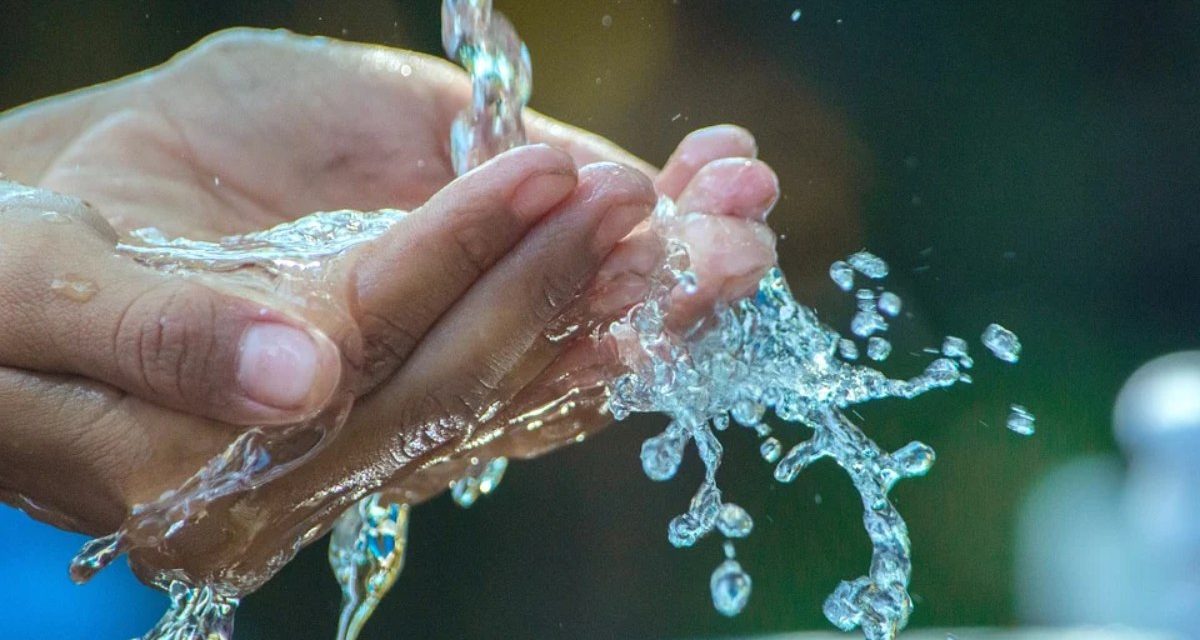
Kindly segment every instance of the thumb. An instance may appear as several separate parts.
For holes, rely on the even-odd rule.
[[[45,191],[0,181],[0,365],[52,373],[74,374],[102,381],[157,404],[236,424],[276,424],[294,421],[321,410],[338,384],[342,367],[337,347],[325,334],[306,321],[256,300],[219,290],[196,279],[165,275],[114,253],[115,233],[95,211],[80,201]]]

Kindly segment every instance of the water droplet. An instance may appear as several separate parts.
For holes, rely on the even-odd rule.
[[[741,507],[733,503],[725,503],[720,510],[717,525],[722,534],[729,538],[742,538],[748,536],[753,528],[753,522],[751,516]]]
[[[887,330],[889,326],[885,319],[873,308],[864,310],[860,310],[854,317],[851,322],[851,332],[860,337],[865,338],[877,332],[882,332]]]
[[[888,266],[884,260],[865,250],[856,253],[847,258],[847,262],[857,271],[867,277],[873,279],[880,279],[886,277],[889,271]]]
[[[490,494],[500,484],[508,465],[508,459],[504,457],[498,457],[488,462],[479,476],[479,492],[484,495]]]
[[[875,292],[869,289],[864,288],[856,291],[855,295],[857,308],[861,311],[872,311],[876,308]]]
[[[889,291],[885,291],[879,296],[878,303],[879,310],[886,315],[893,317],[897,316],[901,310],[902,306],[902,299],[896,294]]]
[[[778,460],[782,452],[782,445],[779,440],[773,437],[769,437],[762,442],[760,446],[760,454],[765,461],[772,464]]]
[[[1035,432],[1035,416],[1024,407],[1020,405],[1015,404],[1011,406],[1011,412],[1006,423],[1007,428],[1014,432],[1024,436],[1032,436]]]
[[[838,343],[838,350],[841,357],[846,360],[853,361],[859,357],[859,351],[857,346],[853,340],[845,338],[841,338]]]
[[[892,459],[898,473],[904,477],[912,477],[924,475],[931,467],[935,459],[935,454],[932,448],[923,443],[914,441],[909,443],[891,454]]]
[[[681,463],[684,449],[688,439],[673,425],[660,435],[647,439],[643,444],[641,452],[641,459],[644,471],[651,480],[664,481],[674,477]]]
[[[413,70],[410,64],[402,64],[400,68],[400,73],[402,77],[408,77],[412,75]]]
[[[892,344],[887,340],[878,336],[873,336],[868,340],[867,353],[872,360],[878,361],[882,361],[888,358],[892,350]]]
[[[713,572],[710,582],[710,589],[714,606],[720,614],[731,617],[735,616],[743,610],[748,602],[752,586],[752,582],[750,577],[736,560],[727,559]]]
[[[605,14],[601,19],[601,23],[602,27],[607,28],[611,27],[613,23],[613,19],[611,15]]]
[[[997,358],[1008,363],[1016,363],[1019,359],[1021,345],[1017,335],[998,324],[993,323],[986,328],[981,337],[982,342],[993,354]]]
[[[50,286],[52,291],[61,296],[76,302],[87,302],[95,296],[99,289],[94,282],[76,275],[69,274],[59,278],[52,279]]]
[[[850,291],[854,285],[854,271],[850,264],[844,261],[839,260],[831,264],[829,270],[829,274],[832,281],[843,291]]]
[[[968,354],[968,344],[964,339],[953,336],[947,336],[944,340],[941,350],[941,354],[953,358],[957,358]]]
[[[792,22],[797,22],[801,19],[802,15],[802,11],[800,9],[796,9],[792,11],[790,18]]]

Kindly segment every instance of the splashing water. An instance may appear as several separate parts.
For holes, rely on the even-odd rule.
[[[911,379],[893,379],[868,366],[853,364],[860,350],[855,341],[820,323],[814,311],[795,302],[778,268],[764,276],[754,296],[715,311],[706,330],[684,336],[667,328],[673,293],[696,288],[679,228],[685,223],[669,199],[662,198],[650,222],[663,243],[666,259],[652,279],[649,296],[607,330],[627,371],[608,384],[608,409],[618,421],[635,412],[664,413],[672,419],[664,432],[645,441],[641,453],[644,471],[654,481],[674,478],[689,445],[694,445],[705,468],[704,478],[686,511],[669,522],[667,539],[677,547],[691,547],[715,530],[726,538],[724,559],[712,574],[709,587],[716,611],[731,617],[747,607],[753,582],[736,558],[732,540],[746,538],[755,526],[749,512],[724,498],[716,480],[724,448],[716,435],[736,423],[761,439],[760,456],[774,467],[774,479],[787,484],[812,463],[828,457],[849,474],[863,501],[863,522],[874,551],[867,575],[840,583],[824,604],[825,617],[842,630],[861,628],[868,639],[893,638],[906,624],[913,607],[907,589],[912,570],[907,525],[887,497],[898,480],[926,474],[935,459],[933,449],[916,441],[888,453],[844,414],[855,405],[886,397],[908,398],[970,380],[962,371],[972,365],[964,341],[948,336],[938,357]],[[162,270],[192,274],[214,271],[248,273],[246,285],[293,297],[309,295],[327,259],[382,234],[403,212],[360,213],[347,211],[317,214],[262,232],[209,243],[183,239],[169,240],[153,230],[142,230],[119,251]],[[117,533],[88,543],[72,565],[72,576],[83,581],[128,549],[157,546],[203,514],[219,498],[255,488],[301,464],[340,427],[353,400],[349,394],[311,421],[272,430],[251,429],[179,488],[137,508]],[[453,165],[460,175],[502,151],[526,143],[520,114],[531,92],[529,53],[507,20],[491,10],[491,0],[443,0],[443,44],[471,75],[474,101],[455,121],[450,133]],[[409,512],[404,496],[383,490],[367,496],[339,517],[328,555],[344,595],[338,638],[353,640],[403,567]],[[229,585],[189,585],[167,573],[156,582],[171,594],[172,607],[146,639],[231,638],[233,615],[243,590]],[[894,293],[863,288],[855,292],[856,310],[850,334],[865,341],[867,357],[883,361],[892,349],[884,334],[903,304]],[[499,458],[474,463],[451,488],[454,499],[465,508],[494,489],[508,464]],[[875,281],[888,276],[888,265],[879,257],[862,250],[830,266],[830,277],[842,291],[854,291],[856,274]],[[983,333],[984,344],[1001,360],[1016,362],[1021,346],[1013,333],[993,324]],[[767,423],[768,416],[812,431],[788,450]],[[1033,415],[1015,404],[1009,428],[1032,434]],[[292,557],[285,553],[276,560],[276,569]]]
[[[116,247],[119,253],[169,273],[202,279],[209,271],[235,275],[239,285],[308,306],[322,307],[333,313],[344,313],[318,285],[326,277],[328,264],[350,248],[378,237],[405,214],[400,211],[385,210],[377,212],[339,211],[314,214],[267,230],[212,242],[167,238],[156,229],[141,229]],[[290,425],[248,429],[179,487],[150,502],[135,506],[117,532],[88,542],[70,564],[71,579],[83,583],[124,553],[138,548],[163,549],[169,540],[189,524],[203,518],[215,502],[232,495],[254,490],[305,462],[342,426],[353,402],[353,394],[343,389],[326,410],[309,420]],[[299,547],[273,557],[266,574],[232,576],[222,584],[193,584],[184,576],[169,571],[155,577],[153,583],[172,594],[172,606],[155,627],[143,637],[147,640],[222,639],[232,635],[233,617],[240,595],[253,590],[293,556]]]
[[[457,116],[450,132],[452,164],[457,175],[462,175],[498,154],[527,142],[520,113],[532,95],[531,64],[527,48],[502,14],[492,11],[490,0],[444,0],[442,7],[442,40],[447,54],[465,67],[472,81],[472,103]],[[375,608],[394,583],[402,563],[390,564],[378,561],[371,540],[380,540],[403,549],[407,527],[391,528],[391,533],[383,532],[362,514],[364,509],[377,508],[383,498],[381,494],[374,494],[342,516],[330,541],[330,561],[344,594],[338,640],[354,640]],[[474,459],[466,473],[451,485],[451,497],[461,508],[470,508],[480,496],[491,493],[503,477],[509,461],[501,457],[484,462]],[[390,503],[386,509],[408,515],[408,504]],[[368,598],[363,596],[363,584],[371,585]]]
[[[855,404],[886,397],[911,398],[930,390],[970,380],[959,368],[971,366],[964,345],[929,364],[923,373],[909,380],[891,380],[878,371],[843,361],[857,358],[858,346],[817,321],[816,313],[794,301],[778,268],[766,274],[754,297],[717,311],[711,328],[687,338],[666,329],[673,289],[694,289],[695,277],[688,269],[687,247],[677,240],[682,222],[669,199],[663,198],[651,219],[668,257],[653,282],[649,297],[608,329],[629,372],[610,383],[608,408],[618,421],[635,411],[664,413],[673,418],[666,431],[645,441],[641,454],[644,471],[652,480],[665,481],[675,476],[689,442],[694,443],[707,472],[687,511],[670,522],[667,538],[677,547],[691,546],[715,529],[726,537],[726,558],[713,573],[709,584],[715,609],[727,616],[737,615],[748,603],[752,581],[735,557],[732,540],[749,536],[754,520],[741,506],[723,500],[715,479],[723,449],[716,435],[734,421],[763,438],[759,451],[765,461],[775,464],[775,479],[790,483],[805,466],[827,456],[846,469],[863,498],[865,527],[875,549],[869,575],[841,583],[825,604],[826,617],[844,631],[860,626],[869,638],[891,638],[905,626],[913,605],[906,590],[912,569],[906,525],[886,496],[898,479],[925,475],[935,459],[931,448],[916,441],[890,453],[881,449],[842,413]],[[472,108],[459,115],[450,136],[456,170],[465,171],[498,152],[525,143],[519,115],[531,92],[529,54],[508,22],[491,11],[490,0],[443,0],[443,41],[448,53],[470,72],[474,89]],[[858,312],[852,323],[852,334],[868,339],[867,354],[876,361],[888,358],[892,344],[877,334],[889,329],[882,313],[895,318],[903,305],[897,294],[860,289],[856,294]],[[876,281],[889,275],[885,260],[862,250],[830,267],[830,276],[843,291],[853,290],[855,272]],[[490,476],[503,474],[506,460],[480,464],[452,486],[454,499],[467,507],[488,490]],[[768,409],[784,421],[808,426],[814,435],[786,452],[763,420]]]
[[[358,636],[366,621],[392,586],[403,567],[410,509],[408,505],[391,499],[387,491],[376,493],[362,500],[342,515],[335,526],[330,540],[329,561],[343,593],[343,599],[338,628],[338,640],[352,640]]]

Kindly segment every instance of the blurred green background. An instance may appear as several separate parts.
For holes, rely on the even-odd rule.
[[[785,196],[773,215],[783,264],[801,300],[815,306],[834,327],[846,328],[853,305],[825,276],[828,263],[865,245],[894,267],[889,283],[915,315],[892,333],[898,350],[883,370],[911,376],[945,333],[975,339],[994,320],[1018,332],[1026,352],[1016,369],[981,357],[974,388],[861,408],[865,429],[890,448],[918,438],[935,446],[940,460],[927,478],[900,484],[894,496],[909,524],[915,555],[913,626],[1015,625],[1012,540],[1020,499],[1041,474],[1073,456],[1113,450],[1110,415],[1115,392],[1135,367],[1158,354],[1200,346],[1200,3],[1182,0],[1045,2],[674,0],[499,0],[534,54],[535,108],[605,135],[649,160],[660,163],[688,130],[719,122],[738,122],[758,134],[762,157],[779,171]],[[639,443],[662,426],[654,419],[636,419],[545,459],[513,465],[499,491],[465,512],[444,497],[414,510],[408,566],[363,638],[632,638],[710,636],[827,627],[819,606],[839,580],[862,574],[870,560],[857,497],[843,473],[826,462],[788,486],[774,484],[750,437],[729,437],[722,487],[756,517],[755,533],[737,549],[755,584],[751,604],[739,618],[727,620],[711,611],[707,578],[722,556],[717,539],[680,552],[666,543],[666,522],[684,508],[701,475],[693,458],[674,483],[652,484],[639,470]],[[234,25],[273,27],[440,53],[437,0],[80,1],[2,0],[0,4],[0,110],[156,65],[208,33]],[[34,548],[21,562],[53,572],[39,581],[17,580],[13,560],[0,560],[0,629],[5,637],[128,637],[147,628],[159,605],[122,587],[57,590],[75,539],[56,548]],[[320,542],[245,602],[238,621],[239,638],[333,638],[339,597]],[[0,523],[7,554],[51,532],[10,513]],[[1037,437],[1025,440],[1002,428],[1010,402],[1023,403],[1039,416]],[[112,631],[102,633],[75,598],[108,608]],[[20,625],[60,610],[51,636]]]

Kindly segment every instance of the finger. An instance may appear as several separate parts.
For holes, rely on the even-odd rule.
[[[0,367],[0,421],[5,431],[0,443],[0,485],[13,497],[10,502],[41,521],[97,536],[116,530],[133,505],[152,500],[182,482],[235,437],[227,425],[176,412],[130,397],[108,386],[84,378],[40,373]]]
[[[773,170],[762,161],[742,158],[724,158],[707,163],[690,181],[677,200],[677,210],[682,213],[698,212],[722,216],[730,216],[763,222],[780,197],[779,181]]]
[[[649,210],[654,198],[650,182],[637,171],[613,165],[592,165],[581,170],[579,187],[473,287],[430,332],[397,375],[361,401],[339,435],[305,465],[241,498],[240,510],[271,515],[269,531],[301,531],[339,512],[364,493],[407,476],[465,436],[491,396],[516,393],[507,387],[519,377],[532,378],[569,342],[554,344],[542,338],[548,323],[586,284],[608,252]],[[269,556],[279,542],[265,531],[247,547],[251,555]],[[534,364],[523,362],[530,351],[536,351]]]
[[[681,142],[656,179],[656,187],[661,194],[676,199],[698,171],[712,161],[727,157],[754,158],[758,152],[754,137],[745,129],[732,125],[718,125],[698,130],[690,134]]]
[[[524,121],[530,142],[548,144],[564,150],[571,155],[579,166],[601,162],[614,162],[637,169],[652,179],[658,175],[658,169],[604,138],[595,134],[561,122],[527,108],[524,113]]]
[[[776,261],[775,236],[763,223],[735,217],[694,213],[685,215],[681,221],[679,237],[688,248],[691,270],[695,275],[695,286],[691,288],[678,287],[673,291],[669,325],[678,331],[707,318],[718,305],[731,302],[753,292],[757,283]]]
[[[81,375],[100,380],[160,404],[238,424],[290,422],[316,412],[328,400],[340,378],[341,366],[337,348],[324,332],[292,313],[218,286],[218,281],[164,274],[116,254],[111,230],[95,211],[75,199],[10,184],[0,184],[0,208],[5,216],[0,257],[0,327],[0,363],[35,371]]]
[[[352,313],[359,321],[366,349],[365,358],[372,368],[365,383],[369,386],[386,376],[412,351],[435,321],[552,209],[575,189],[576,173],[570,156],[542,144],[510,150],[446,186],[417,211],[401,220],[382,237],[359,250],[344,277],[350,289],[349,298],[357,301]]]
[[[405,369],[390,385],[398,402],[405,402],[399,392],[422,380],[434,381],[446,404],[476,412],[483,411],[490,402],[506,400],[547,365],[566,345],[545,335],[553,328],[559,329],[560,314],[583,294],[606,258],[631,229],[647,217],[655,199],[650,182],[642,173],[620,165],[598,164],[582,168],[577,192],[536,228],[450,311],[406,364]]]

